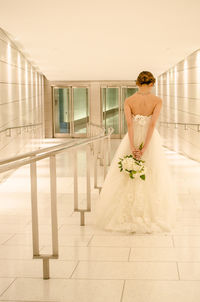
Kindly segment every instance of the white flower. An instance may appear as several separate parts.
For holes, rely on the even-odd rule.
[[[133,161],[132,166],[132,170],[139,171],[141,168],[142,167],[134,162],[136,161]]]
[[[128,170],[132,170],[133,159],[131,158],[125,158],[123,161],[123,168]]]

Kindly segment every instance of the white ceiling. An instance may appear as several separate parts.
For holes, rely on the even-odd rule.
[[[139,72],[143,70],[150,70],[156,77],[193,52],[200,48],[200,17],[200,0],[130,0],[49,0],[0,0],[0,26],[17,38],[16,42],[23,46],[23,51],[38,65],[41,72],[50,80],[135,80]]]

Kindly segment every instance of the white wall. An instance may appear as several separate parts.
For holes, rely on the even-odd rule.
[[[15,45],[14,42],[9,39],[2,29],[0,29],[0,157],[1,159],[12,156],[20,152],[28,151],[35,147],[34,144],[44,137],[44,110],[43,106],[44,102],[44,76],[36,71],[30,63]],[[41,123],[41,126],[24,128],[21,130],[12,130],[10,136],[8,131],[3,131],[8,128],[25,125]]]
[[[163,107],[159,121],[169,121],[183,123],[200,123],[200,50],[193,53],[164,73],[157,78],[156,93],[159,96],[163,99]],[[163,135],[166,145],[171,148],[187,155],[192,158],[200,161],[200,132],[196,132],[197,126],[189,126],[188,130],[184,130],[184,126],[179,126],[175,130],[173,125],[168,128],[165,126],[160,126],[158,131]]]

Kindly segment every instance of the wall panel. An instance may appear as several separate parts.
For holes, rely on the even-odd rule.
[[[23,54],[7,36],[5,32],[0,28],[0,158],[10,157],[22,152],[35,149],[35,142],[41,140],[44,136],[44,77],[41,73],[37,72]],[[38,126],[24,128],[11,131],[11,135],[6,129],[11,127],[26,126],[32,124],[41,124]],[[0,175],[0,180],[2,180],[4,176]]]
[[[200,50],[197,50],[186,58],[158,77],[156,87],[156,94],[163,99],[163,106],[159,120],[162,121],[167,121],[183,123],[191,123],[200,124]],[[189,130],[184,130],[184,127],[179,127],[175,130],[173,126],[167,128],[163,125],[159,128],[165,140],[166,145],[173,149],[188,155],[190,157],[200,161],[200,132],[197,131],[197,126],[189,126]]]

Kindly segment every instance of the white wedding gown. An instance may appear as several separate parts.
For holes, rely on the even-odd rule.
[[[117,231],[139,233],[150,233],[171,232],[176,223],[177,215],[177,211],[180,206],[174,180],[162,144],[162,140],[157,129],[155,128],[147,149],[141,159],[145,160],[145,164],[147,168],[145,181],[139,178],[131,179],[129,175],[119,171],[118,162],[120,157],[131,154],[128,133],[125,135],[116,151],[106,176],[98,199],[95,206],[92,218],[94,225],[98,228],[111,231]],[[148,128],[152,115],[148,116],[142,115],[132,115],[133,119],[134,142],[134,146],[138,148],[142,142],[144,143]]]

